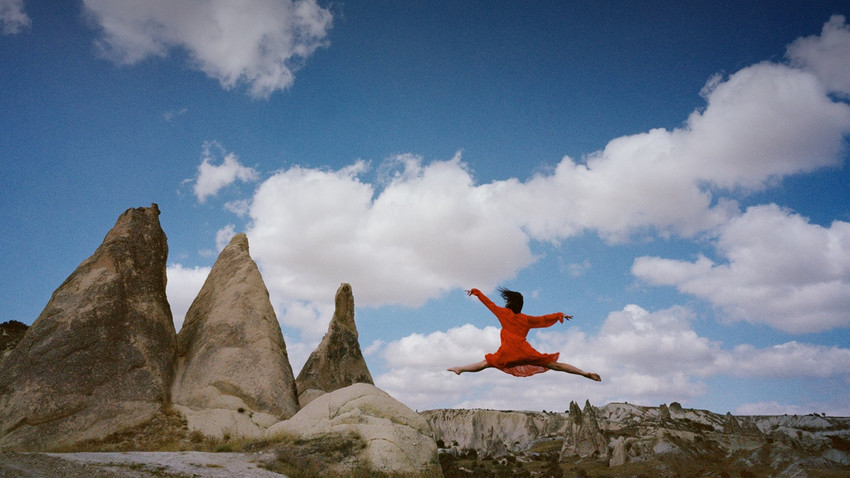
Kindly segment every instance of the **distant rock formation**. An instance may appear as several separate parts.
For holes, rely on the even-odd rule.
[[[18,321],[12,320],[6,322],[0,323],[0,363],[2,363],[2,359],[14,349],[26,333],[28,326]]]
[[[188,419],[190,428],[199,430],[210,436],[221,436],[224,430],[241,435],[260,435],[271,424],[294,415],[299,410],[293,373],[289,361],[283,336],[260,272],[249,254],[249,244],[245,234],[236,234],[220,254],[198,295],[187,312],[183,326],[178,335],[178,355],[177,372],[172,391],[172,400]]]
[[[167,239],[160,226],[158,206],[154,204],[147,208],[130,209],[123,213],[92,256],[82,262],[56,291],[16,348],[4,359],[0,372],[0,447],[31,450],[47,449],[97,438],[138,425],[152,418],[169,399],[176,345],[176,335],[165,289],[166,279]]]
[[[442,449],[455,455],[461,455],[468,450],[475,450],[478,456],[500,456],[510,453],[517,453],[528,449],[538,444],[562,439],[569,420],[567,416],[561,413],[455,409],[440,409],[420,412],[430,424]]]
[[[428,422],[420,415],[371,384],[359,383],[319,396],[290,419],[274,425],[266,433],[267,438],[292,440],[296,445],[317,441],[319,445],[330,435],[358,437],[363,442],[361,447],[350,447],[358,453],[345,459],[327,463],[323,472],[329,475],[345,476],[351,465],[365,465],[368,470],[393,476],[400,475],[410,477],[442,477],[435,440]],[[331,450],[325,450],[323,454],[329,454]]]
[[[583,458],[592,457],[607,459],[608,455],[608,442],[603,435],[597,421],[595,411],[587,400],[583,412],[575,402],[570,402],[568,426],[565,431],[563,446],[561,450],[561,459],[576,456]]]
[[[296,379],[297,389],[302,408],[322,392],[330,392],[357,383],[373,384],[372,378],[362,354],[358,339],[358,334],[354,320],[354,300],[351,286],[344,282],[338,289],[335,296],[335,311],[327,332],[318,346],[311,354]]]
[[[722,415],[703,410],[687,409],[675,402],[657,407],[640,406],[626,403],[612,403],[596,408],[586,402],[583,411],[573,402],[568,413],[551,413],[547,422],[552,426],[544,437],[539,426],[540,412],[480,410],[433,410],[422,412],[434,430],[441,452],[464,457],[472,456],[485,457],[488,462],[521,463],[557,460],[580,468],[585,463],[612,467],[608,476],[619,476],[617,467],[628,464],[623,476],[687,476],[701,469],[706,472],[698,476],[819,476],[830,476],[850,470],[850,417],[800,416],[735,416],[729,413]],[[560,455],[548,443],[554,444],[561,440]],[[528,423],[525,427],[513,425],[523,422],[524,415]],[[562,433],[557,435],[558,424],[564,424]],[[501,432],[504,443],[495,443]],[[499,432],[500,427],[514,431]]]

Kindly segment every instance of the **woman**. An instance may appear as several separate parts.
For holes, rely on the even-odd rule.
[[[557,321],[562,323],[565,318],[569,321],[572,317],[559,312],[541,316],[529,316],[521,313],[523,298],[520,293],[502,288],[498,289],[506,303],[505,307],[499,307],[477,289],[466,290],[468,295],[475,295],[500,321],[502,328],[500,333],[501,345],[495,354],[486,354],[483,361],[463,366],[449,368],[448,370],[459,375],[463,372],[478,372],[487,368],[493,367],[515,376],[524,377],[551,370],[575,374],[597,381],[601,381],[599,374],[585,372],[569,364],[557,362],[560,353],[546,354],[538,352],[527,342],[526,337],[531,328],[549,327]]]

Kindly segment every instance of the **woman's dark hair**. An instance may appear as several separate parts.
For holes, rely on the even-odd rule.
[[[502,287],[500,287],[499,290],[501,296],[506,302],[505,307],[517,314],[521,313],[523,305],[523,297],[521,293],[514,291],[512,291]]]

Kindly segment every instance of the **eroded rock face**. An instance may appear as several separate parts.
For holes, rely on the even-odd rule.
[[[603,459],[608,457],[608,442],[603,435],[598,424],[595,411],[587,400],[583,412],[574,401],[570,403],[569,422],[565,430],[564,441],[561,453],[562,460],[566,457],[577,456],[583,458],[594,456]]]
[[[337,436],[358,436],[366,445],[354,459],[355,463],[366,466],[370,470],[388,474],[401,474],[412,477],[441,477],[442,473],[438,459],[436,443],[428,422],[420,415],[371,384],[359,383],[319,396],[290,419],[274,425],[265,433],[269,439],[308,440],[320,440],[329,434]],[[348,470],[336,468],[340,463],[328,463],[328,470],[338,473],[343,473]]]
[[[135,426],[148,420],[168,402],[176,347],[176,335],[165,291],[166,280],[167,240],[159,222],[159,208],[154,204],[147,208],[130,209],[123,213],[92,256],[82,262],[56,291],[16,348],[4,359],[0,374],[0,447],[30,450],[46,449],[98,438]]]
[[[330,392],[357,383],[373,384],[372,378],[362,354],[358,339],[358,334],[354,320],[354,300],[351,286],[344,282],[337,291],[335,298],[335,311],[327,332],[319,345],[311,354],[296,379],[296,384],[299,397],[315,398],[318,394],[314,391]],[[302,398],[301,407],[310,402]]]
[[[172,400],[187,418],[190,426],[212,436],[231,435],[256,436],[272,423],[293,416],[298,410],[295,381],[289,361],[283,336],[262,277],[255,263],[250,257],[247,237],[242,233],[235,235],[219,256],[201,290],[188,311],[182,328],[177,337],[178,347],[177,373],[172,390]]]
[[[448,452],[459,456],[468,450],[475,450],[479,457],[487,456],[496,457],[509,453],[516,453],[526,450],[539,443],[562,439],[568,422],[567,415],[562,413],[539,412],[503,411],[496,410],[440,409],[421,412],[431,426],[436,439],[440,441]]]

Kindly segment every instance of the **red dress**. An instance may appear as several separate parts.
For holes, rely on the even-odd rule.
[[[525,377],[550,370],[544,366],[557,361],[560,353],[548,354],[540,353],[527,342],[526,337],[531,328],[539,328],[551,326],[561,318],[563,314],[557,313],[540,316],[531,316],[523,314],[517,314],[509,309],[498,306],[477,289],[473,289],[472,293],[497,317],[502,327],[500,334],[501,345],[495,354],[485,354],[485,359],[488,364],[506,373],[520,377]]]

